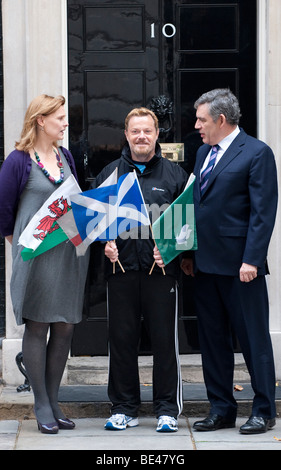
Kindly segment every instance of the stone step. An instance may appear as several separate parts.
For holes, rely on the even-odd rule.
[[[60,405],[66,415],[73,418],[102,417],[106,418],[111,414],[111,404],[108,397],[107,390],[107,385],[64,385],[60,387],[59,396]],[[34,397],[32,391],[27,391],[17,392],[16,387],[0,385],[0,420],[9,420],[13,419],[17,420],[34,419]],[[182,415],[187,416],[206,416],[209,411],[209,404],[204,383],[183,383],[183,406]],[[254,393],[249,383],[243,383],[241,391],[234,390],[234,396],[238,406],[238,416],[249,416],[251,412]],[[140,416],[153,416],[154,412],[152,399],[153,395],[153,390],[150,384],[140,386],[141,402],[141,406],[139,412]],[[281,387],[276,385],[276,396],[277,416],[280,416],[281,410]]]
[[[67,371],[64,383],[70,385],[106,385],[108,381],[108,356],[86,357],[80,357],[70,357],[67,364]],[[183,382],[192,383],[203,383],[203,377],[201,361],[201,354],[180,355],[182,378]],[[153,360],[152,356],[139,356],[139,372],[141,384],[152,384],[152,368]],[[242,354],[235,354],[235,364],[234,383],[245,382],[249,382],[250,380],[248,372]]]

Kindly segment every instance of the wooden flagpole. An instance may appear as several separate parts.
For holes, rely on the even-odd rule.
[[[124,274],[125,272],[125,271],[119,259],[117,261],[119,265],[119,266]],[[113,274],[115,274],[115,261],[113,264]],[[118,167],[116,167],[117,173],[117,182],[118,180]],[[114,241],[115,243],[115,240]]]
[[[156,242],[154,236],[153,229],[152,231],[152,226],[150,223],[150,228],[153,240],[156,247],[157,247]],[[154,259],[154,262],[149,273],[149,275],[151,275],[155,266],[156,262]],[[163,275],[166,275],[165,270],[162,266],[162,271]]]

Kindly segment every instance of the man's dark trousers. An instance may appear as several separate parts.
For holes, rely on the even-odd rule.
[[[269,317],[268,297],[265,276],[260,276],[248,283],[242,283],[238,277],[202,273],[198,272],[195,277],[195,296],[197,304],[199,336],[202,356],[204,377],[209,400],[211,404],[211,412],[235,420],[237,411],[237,404],[233,394],[233,382],[234,358],[232,340],[232,331],[234,331],[239,341],[242,353],[251,376],[252,386],[255,395],[253,400],[252,415],[267,418],[272,418],[276,417],[275,402],[275,375],[272,348],[268,325]]]

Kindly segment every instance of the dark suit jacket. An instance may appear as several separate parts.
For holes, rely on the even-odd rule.
[[[210,149],[209,145],[205,144],[198,149],[194,171],[196,179],[194,190],[194,199],[198,241],[198,251],[194,252],[195,262],[195,269],[203,272],[216,274],[238,276],[240,268],[243,262],[253,265],[258,266],[258,274],[264,274],[268,272],[266,262],[268,247],[275,221],[277,202],[277,177],[275,161],[272,150],[264,143],[247,135],[242,129],[214,169],[210,177],[206,191],[201,198],[200,191],[200,170]]]

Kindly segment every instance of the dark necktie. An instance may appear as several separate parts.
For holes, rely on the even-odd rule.
[[[217,155],[219,149],[219,145],[214,145],[216,146],[213,146],[207,167],[204,170],[201,175],[200,186],[201,194],[203,194],[205,190],[210,176],[216,161]]]

